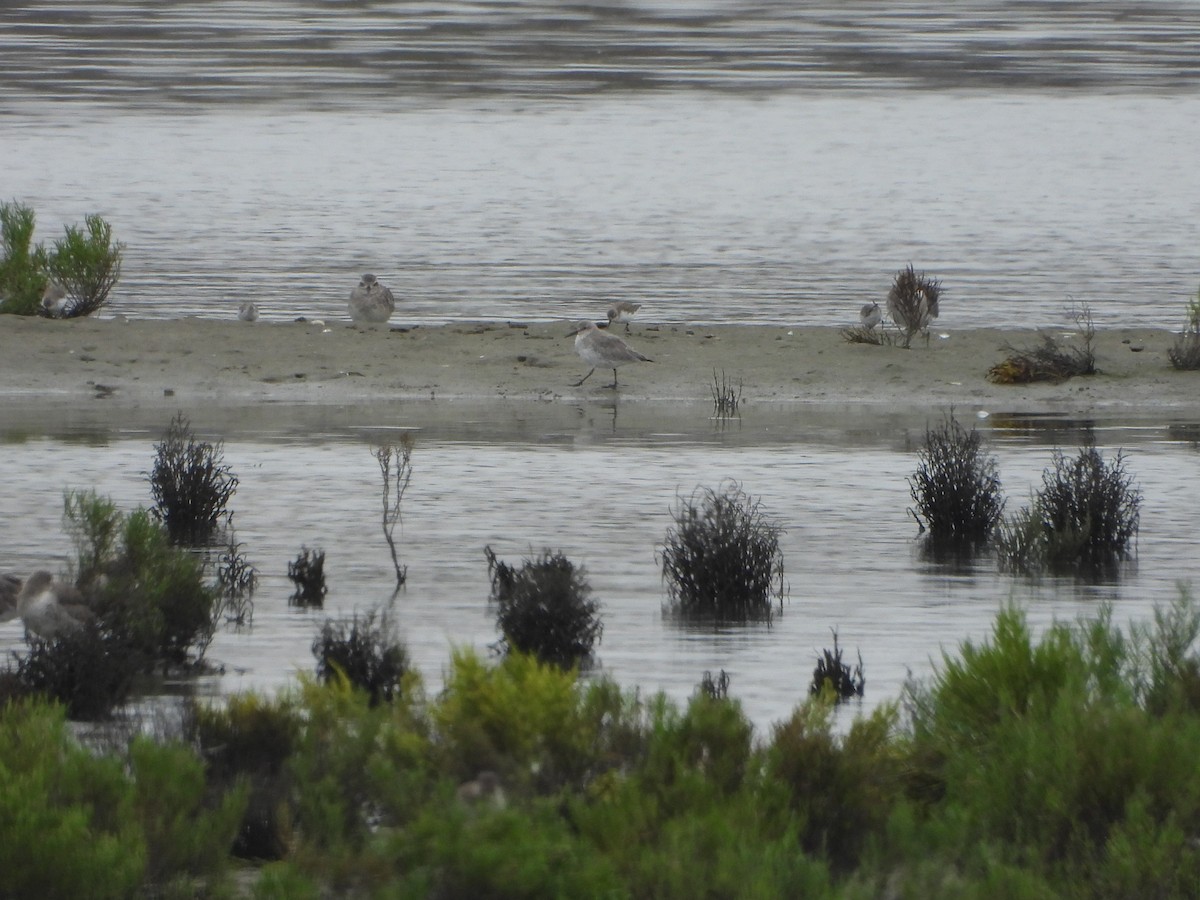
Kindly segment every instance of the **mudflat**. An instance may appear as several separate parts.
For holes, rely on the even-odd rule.
[[[598,369],[582,386],[573,386],[588,370],[567,336],[571,323],[478,322],[437,326],[356,328],[341,322],[250,323],[186,318],[175,320],[82,319],[65,321],[0,315],[0,409],[32,406],[44,411],[98,404],[113,410],[207,406],[252,407],[261,403],[337,405],[409,400],[575,402],[607,397],[653,404],[711,402],[715,377],[739,385],[744,405],[859,405],[896,411],[946,408],[1174,419],[1200,416],[1200,373],[1172,369],[1166,354],[1178,336],[1166,330],[1126,329],[1097,331],[1093,345],[1100,374],[1053,383],[998,385],[987,380],[988,370],[1018,349],[1037,347],[1042,336],[1033,330],[937,329],[928,343],[918,336],[910,348],[847,342],[837,327],[634,325],[630,334],[615,326],[613,331],[652,361],[621,366],[616,390],[608,387],[614,372]],[[1053,333],[1066,347],[1083,339],[1060,331]]]

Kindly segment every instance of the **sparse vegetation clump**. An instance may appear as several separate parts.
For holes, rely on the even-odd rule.
[[[1064,346],[1060,339],[1048,333],[1042,333],[1040,346],[1020,349],[1006,343],[1004,349],[1010,355],[987,372],[988,380],[998,384],[1017,384],[1047,381],[1058,382],[1077,376],[1089,376],[1097,373],[1094,344],[1095,328],[1090,308],[1085,304],[1079,308],[1073,308],[1069,314],[1077,329],[1083,345]]]
[[[295,586],[295,590],[289,601],[294,605],[301,606],[322,606],[327,592],[324,569],[325,550],[303,547],[296,559],[288,564],[288,576]]]
[[[410,666],[407,649],[394,633],[389,615],[372,611],[361,616],[355,614],[349,623],[328,620],[311,647],[317,662],[317,675],[323,682],[343,678],[351,685],[367,692],[372,705],[393,700],[400,692],[404,676]]]
[[[505,653],[516,651],[532,655],[542,662],[567,668],[590,662],[596,644],[600,642],[603,630],[599,602],[593,598],[584,567],[576,565],[560,552],[545,551],[538,557],[524,560],[519,569],[499,560],[489,546],[485,548],[491,582],[491,601],[497,609],[497,626],[502,636],[497,646]]]
[[[54,248],[47,256],[46,267],[50,278],[66,291],[66,303],[59,316],[65,318],[91,315],[104,306],[112,289],[120,278],[124,245],[113,240],[111,225],[98,215],[90,214],[85,217],[85,227],[66,226],[64,237],[55,241]]]
[[[1087,446],[1071,459],[1055,450],[1052,467],[1043,472],[1043,486],[1033,497],[1032,503],[1001,524],[998,535],[998,554],[1002,567],[1033,574],[1043,570],[1091,575],[1104,574],[1128,557],[1138,530],[1142,497],[1125,467],[1125,457],[1119,452],[1110,465],[1094,446]]]
[[[90,315],[103,307],[120,276],[124,245],[112,239],[112,228],[101,216],[93,214],[85,216],[85,227],[67,226],[63,237],[55,241],[52,250],[48,251],[40,244],[32,244],[37,215],[30,207],[15,201],[0,203],[0,231],[2,238],[0,261],[0,312],[27,315],[39,314],[65,318]],[[50,309],[42,305],[43,293],[50,282],[61,288],[62,302]]]
[[[781,604],[786,591],[780,538],[784,529],[762,511],[761,503],[745,493],[735,481],[716,489],[698,489],[687,499],[681,497],[672,513],[674,526],[669,528],[660,554],[663,575],[673,610],[684,616],[733,621],[770,620],[775,601]]]
[[[918,521],[928,530],[930,539],[943,545],[969,545],[983,543],[992,533],[1003,512],[1004,504],[996,460],[983,449],[981,436],[975,428],[968,430],[954,418],[952,411],[939,426],[926,429],[925,445],[918,451],[919,468],[909,480],[910,492],[915,503]]]
[[[207,582],[201,559],[171,544],[164,528],[143,508],[124,515],[110,500],[90,492],[67,492],[64,501],[64,525],[75,546],[76,583],[98,620],[101,643],[91,652],[105,652],[112,659],[124,653],[126,663],[138,671],[163,666],[195,665],[202,659],[216,629],[220,601],[217,590]]]
[[[47,283],[45,250],[39,245],[34,245],[32,240],[35,227],[35,214],[31,207],[15,202],[0,202],[0,313],[35,315],[39,310],[43,291]]]
[[[1176,340],[1173,346],[1167,350],[1169,360],[1175,369],[1189,371],[1200,369],[1200,290],[1198,290],[1196,298],[1189,303],[1187,311],[1187,321],[1182,332]]]
[[[77,721],[95,721],[107,718],[129,698],[136,677],[144,666],[144,661],[125,634],[94,621],[79,629],[62,632],[51,639],[31,638],[26,651],[15,655],[15,677],[22,693],[34,694],[62,704],[70,719]]]
[[[406,435],[399,445],[384,445],[372,451],[380,469],[382,481],[382,526],[393,564],[398,589],[406,584],[407,568],[400,563],[394,538],[394,531],[401,518],[403,498],[411,479],[412,470],[411,457],[413,447],[412,438]]]
[[[910,263],[895,275],[887,299],[887,308],[889,315],[901,334],[902,347],[908,349],[914,336],[922,332],[928,341],[930,324],[939,316],[942,288],[939,280],[927,277],[924,273],[918,274]]]
[[[738,416],[743,394],[743,387],[741,381],[735,382],[722,371],[719,375],[714,368],[713,381],[710,387],[713,402],[714,416],[718,418],[733,418]]]
[[[833,632],[833,649],[824,648],[818,659],[810,686],[810,694],[820,697],[828,693],[836,704],[855,697],[862,697],[865,687],[865,678],[861,653],[859,655],[857,664],[852,670],[849,664],[843,661],[843,652],[838,643],[836,628]]]
[[[219,613],[228,622],[239,627],[252,624],[254,605],[253,596],[258,584],[258,573],[256,568],[250,563],[237,540],[231,521],[227,532],[225,545],[220,554],[217,565],[217,588],[221,599]]]
[[[178,413],[172,420],[163,441],[155,445],[156,459],[149,477],[154,505],[151,512],[164,525],[173,542],[181,544],[195,544],[207,542],[216,532],[221,521],[228,516],[227,505],[237,488],[238,478],[224,462],[222,442],[210,443],[196,439],[186,418]]]

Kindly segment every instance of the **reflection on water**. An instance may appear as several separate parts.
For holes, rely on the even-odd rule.
[[[1195,482],[1200,459],[1192,445],[1173,440],[1166,429],[1105,429],[1096,435],[1107,455],[1124,446],[1131,471],[1145,495],[1137,562],[1119,582],[1085,585],[1052,578],[1036,583],[999,575],[986,557],[969,566],[923,559],[908,506],[914,451],[901,437],[852,442],[836,437],[757,445],[745,433],[736,444],[612,436],[601,426],[581,424],[572,439],[550,443],[454,441],[419,435],[398,543],[410,580],[393,607],[415,663],[436,690],[453,646],[486,648],[496,640],[483,547],[510,561],[552,547],[584,566],[604,612],[601,665],[623,684],[688,697],[706,671],[730,673],[732,690],[760,727],[785,716],[805,692],[820,650],[832,646],[833,628],[850,659],[861,651],[866,667],[866,707],[896,698],[908,670],[920,675],[963,638],[983,636],[999,606],[1011,599],[1028,607],[1034,625],[1096,612],[1099,600],[1113,602],[1115,621],[1146,620],[1153,604],[1170,600],[1179,580],[1195,580],[1200,570],[1190,539],[1194,503],[1177,485]],[[395,581],[379,522],[380,483],[371,437],[345,429],[306,441],[268,436],[233,436],[224,453],[241,482],[233,502],[238,538],[261,575],[252,630],[220,632],[209,653],[228,668],[214,690],[277,689],[313,667],[310,645],[326,615],[347,615],[389,602]],[[771,627],[681,629],[662,615],[663,590],[655,548],[664,537],[677,496],[728,478],[738,479],[786,529],[782,542],[791,597]],[[143,434],[89,444],[35,436],[0,445],[0,541],[6,550],[3,569],[24,573],[38,567],[62,568],[69,556],[60,524],[63,488],[94,487],[126,508],[149,502],[147,478],[157,437]],[[1011,509],[1023,503],[1049,461],[1052,443],[1024,434],[989,432]],[[325,549],[329,594],[324,612],[290,607],[287,567],[303,546]],[[0,625],[4,646],[20,645],[20,624]]]

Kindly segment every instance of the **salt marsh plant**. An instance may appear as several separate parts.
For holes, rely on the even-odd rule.
[[[1032,348],[1017,348],[1007,343],[1004,348],[1009,354],[1006,359],[991,368],[987,374],[988,380],[998,384],[1012,384],[1048,381],[1057,382],[1076,376],[1096,375],[1095,343],[1095,328],[1090,308],[1086,303],[1067,312],[1074,324],[1081,342],[1065,347],[1060,339],[1048,333],[1042,333],[1040,345]]]
[[[577,566],[560,552],[544,551],[539,557],[524,559],[519,569],[499,560],[489,546],[485,548],[491,582],[491,601],[497,609],[497,626],[502,636],[497,646],[506,654],[513,651],[530,654],[545,663],[567,668],[589,662],[603,630],[599,602],[595,600],[583,566]]]
[[[110,629],[128,643],[128,652],[147,668],[155,664],[176,665],[199,662],[214,634],[220,601],[216,590],[205,581],[202,560],[172,544],[164,528],[143,508],[124,515],[110,500],[91,492],[67,492],[64,502],[65,529],[75,542],[77,582],[86,595],[104,628]]]
[[[713,375],[713,380],[710,388],[713,401],[714,416],[721,419],[738,417],[743,394],[743,387],[740,379],[735,383],[732,378],[728,377],[723,370],[718,374],[714,368]]]
[[[926,277],[924,273],[918,274],[910,264],[895,275],[887,299],[887,310],[893,322],[901,332],[902,345],[906,350],[910,347],[912,338],[919,333],[924,333],[928,344],[928,331],[932,320],[938,317],[942,288],[939,280]]]
[[[780,539],[784,529],[762,511],[761,504],[732,481],[715,488],[697,488],[688,499],[680,497],[671,513],[675,525],[668,530],[659,556],[672,610],[686,617],[734,621],[770,620],[775,600],[782,604],[786,589]]]
[[[825,648],[819,656],[810,687],[810,694],[819,697],[828,693],[836,703],[856,697],[862,697],[865,686],[865,679],[861,652],[858,656],[858,663],[852,670],[849,664],[843,661],[843,652],[838,643],[837,630],[833,629],[833,650]]]
[[[32,241],[35,225],[35,212],[29,207],[14,201],[0,203],[0,313],[35,315],[39,309],[42,293],[47,281],[45,251],[40,245],[35,246]]]
[[[399,560],[394,539],[395,526],[400,522],[403,498],[412,475],[411,456],[413,446],[411,436],[405,435],[398,446],[389,444],[371,451],[379,465],[382,481],[382,527],[389,549],[396,577],[398,589],[406,583],[407,566],[402,566]]]
[[[916,517],[933,541],[945,545],[968,545],[981,543],[989,537],[1001,516],[1004,506],[996,458],[983,450],[981,434],[974,428],[966,429],[955,419],[952,410],[940,425],[926,429],[925,445],[918,451],[918,469],[909,480],[910,493],[916,505]]]
[[[82,746],[63,719],[61,707],[29,702],[8,704],[0,712],[0,771],[4,771],[4,790],[0,792],[0,843],[3,847],[3,893],[5,897],[95,898],[224,896],[221,885],[228,868],[228,852],[245,800],[239,789],[217,796],[207,795],[202,763],[188,748],[136,737],[123,755],[94,753]]]
[[[1175,369],[1191,371],[1200,369],[1200,289],[1197,295],[1188,305],[1185,327],[1171,348],[1167,351],[1169,360]]]
[[[219,614],[228,622],[239,627],[252,623],[254,609],[253,596],[258,584],[258,572],[249,562],[237,540],[230,515],[230,525],[225,536],[225,545],[219,556],[217,567],[217,589],[221,598]]]
[[[349,622],[327,620],[311,648],[317,662],[317,676],[324,682],[342,678],[351,685],[367,692],[372,705],[391,701],[399,695],[404,676],[410,666],[407,648],[394,632],[390,616],[372,611],[361,616],[355,614]]]
[[[1043,472],[1042,488],[1036,492],[1030,505],[1002,523],[998,533],[998,556],[1002,567],[1033,574],[1040,571],[1071,572],[1087,576],[1109,573],[1129,555],[1138,530],[1142,497],[1126,468],[1122,452],[1109,464],[1094,446],[1087,446],[1071,459],[1058,450],[1054,451],[1052,467]]]
[[[269,701],[253,694],[231,696],[223,705],[189,701],[184,705],[183,732],[204,761],[210,790],[229,792],[240,785],[247,795],[247,803],[232,849],[234,856],[257,860],[280,859],[287,853],[291,837],[291,806],[288,792],[294,787],[286,765],[297,747],[301,725],[296,707],[287,700]]]
[[[227,516],[227,504],[236,490],[238,478],[224,462],[222,442],[210,443],[196,439],[186,418],[180,413],[173,418],[163,440],[155,445],[156,459],[149,477],[154,506],[151,513],[164,525],[172,541],[179,544],[194,544],[207,542],[215,533],[221,520]]]
[[[53,250],[47,254],[46,269],[51,279],[65,289],[67,298],[62,317],[88,316],[102,308],[120,277],[124,245],[113,240],[111,225],[98,215],[90,214],[85,217],[85,227],[67,226],[64,237],[55,241]]]
[[[47,312],[41,302],[43,291],[50,280],[65,290],[64,305],[53,314],[63,318],[89,315],[102,307],[120,276],[124,245],[113,240],[111,227],[100,215],[86,215],[84,227],[67,226],[63,237],[55,241],[52,251],[32,243],[36,217],[33,209],[15,202],[0,204],[0,230],[3,234],[3,254],[0,258],[0,312],[28,315]]]
[[[303,547],[296,559],[288,564],[288,576],[295,586],[295,591],[290,599],[291,605],[302,606],[322,606],[327,592],[324,570],[325,550]]]
[[[143,663],[124,634],[93,621],[84,628],[59,634],[52,639],[32,638],[26,650],[15,655],[15,676],[21,691],[61,703],[71,720],[94,721],[108,718],[128,698]]]

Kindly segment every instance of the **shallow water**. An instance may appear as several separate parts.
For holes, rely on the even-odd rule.
[[[974,2],[936,9],[905,2],[811,5],[721,2],[563,5],[539,3],[164,3],[135,0],[121,5],[29,3],[5,13],[0,134],[4,195],[34,206],[44,241],[90,212],[104,214],[128,249],[109,314],[232,317],[241,299],[254,298],[268,320],[345,316],[345,298],[362,271],[375,271],[402,299],[394,322],[429,323],[460,319],[569,319],[601,314],[613,297],[643,302],[645,321],[840,324],[854,321],[860,303],[885,296],[894,273],[909,262],[943,281],[942,327],[1062,325],[1069,305],[1089,303],[1100,325],[1178,327],[1196,287],[1195,247],[1200,245],[1200,179],[1192,162],[1200,137],[1200,19],[1191,3],[1098,4]]]
[[[921,559],[906,478],[912,474],[925,423],[804,427],[780,437],[751,420],[724,429],[698,415],[687,428],[668,416],[658,434],[613,428],[608,407],[579,407],[575,426],[539,431],[536,416],[517,428],[494,421],[487,441],[457,439],[410,406],[387,428],[376,422],[305,435],[235,430],[224,445],[225,458],[241,481],[233,501],[238,538],[261,575],[251,630],[221,630],[208,655],[227,672],[200,685],[205,692],[281,688],[315,665],[309,648],[324,619],[391,604],[394,578],[379,523],[381,483],[370,448],[411,428],[417,439],[399,546],[410,580],[391,607],[414,660],[432,689],[438,689],[453,646],[487,649],[497,638],[489,607],[485,544],[510,563],[550,547],[583,565],[603,609],[602,667],[622,684],[686,699],[706,671],[730,673],[732,689],[760,729],[786,716],[806,692],[819,651],[832,646],[832,629],[851,662],[861,652],[867,681],[864,709],[898,697],[907,672],[925,676],[942,651],[986,634],[997,610],[1009,599],[1025,606],[1034,625],[1096,613],[1102,600],[1113,603],[1115,622],[1147,621],[1154,605],[1170,601],[1180,580],[1196,582],[1200,569],[1190,539],[1195,503],[1178,485],[1194,482],[1200,468],[1194,429],[1022,419],[980,423],[998,458],[1010,509],[1025,501],[1057,445],[1070,451],[1090,433],[1108,457],[1120,447],[1145,497],[1137,561],[1118,581],[1090,586],[1053,578],[1038,583],[999,574],[987,559],[959,571]],[[678,495],[736,478],[787,531],[781,540],[791,595],[772,627],[682,628],[663,615],[664,592],[655,550],[665,536]],[[6,548],[5,569],[22,573],[67,562],[60,515],[63,489],[94,487],[126,508],[150,502],[147,480],[158,432],[89,427],[53,437],[9,434],[0,447],[0,544]],[[303,546],[325,549],[329,593],[324,610],[292,609],[287,567]],[[4,648],[20,648],[21,626],[13,621],[0,626]]]

